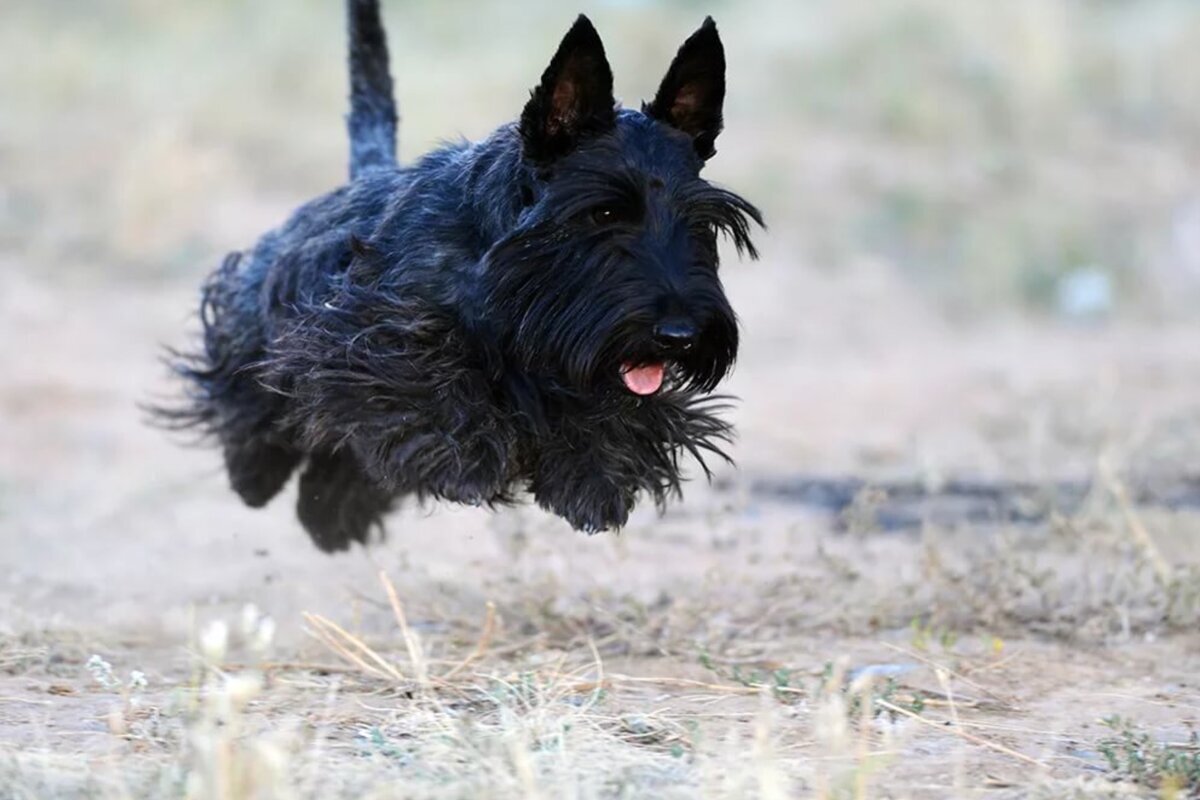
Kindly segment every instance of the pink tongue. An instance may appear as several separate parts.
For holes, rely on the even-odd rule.
[[[628,364],[623,366],[621,372],[625,384],[630,391],[638,395],[650,395],[656,392],[662,385],[664,374],[664,366],[660,363],[634,367]]]

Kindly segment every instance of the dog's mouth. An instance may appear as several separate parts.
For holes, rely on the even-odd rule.
[[[666,366],[663,362],[656,362],[640,364],[628,362],[621,365],[620,372],[622,380],[627,389],[638,396],[648,396],[658,392],[664,381]]]

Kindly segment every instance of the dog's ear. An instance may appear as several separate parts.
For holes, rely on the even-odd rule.
[[[615,105],[612,74],[599,35],[586,16],[580,15],[564,38],[521,115],[520,130],[526,155],[534,161],[549,161],[572,150],[584,136],[605,131],[615,123]]]
[[[725,91],[725,59],[723,47],[715,22],[708,16],[699,29],[689,37],[681,47],[661,83],[653,102],[643,105],[643,112],[655,119],[682,131],[692,137],[696,151],[706,161],[716,153],[714,143],[723,126],[722,110]]]

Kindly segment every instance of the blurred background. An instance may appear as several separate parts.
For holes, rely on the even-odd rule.
[[[833,272],[873,264],[917,288],[943,313],[962,318],[1007,311],[1074,316],[1186,314],[1200,282],[1200,90],[1200,9],[1187,0],[1014,0],[1002,3],[913,0],[706,2],[585,2],[604,36],[622,99],[631,106],[653,91],[674,49],[708,12],[717,17],[729,51],[728,129],[712,173],[760,202],[773,224],[767,252],[800,268]],[[346,107],[341,3],[330,0],[167,2],[159,0],[50,1],[6,3],[3,30],[0,235],[6,258],[80,279],[162,281],[195,276],[227,249],[245,245],[298,201],[343,180],[346,145],[340,119]],[[403,155],[411,159],[444,138],[480,136],[516,114],[576,9],[551,2],[398,2],[385,3],[403,122]]]

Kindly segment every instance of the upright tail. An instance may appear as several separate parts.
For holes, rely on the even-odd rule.
[[[349,40],[350,106],[347,124],[351,142],[350,175],[352,179],[369,169],[396,166],[396,139],[397,117],[386,40],[377,0],[346,0]]]

